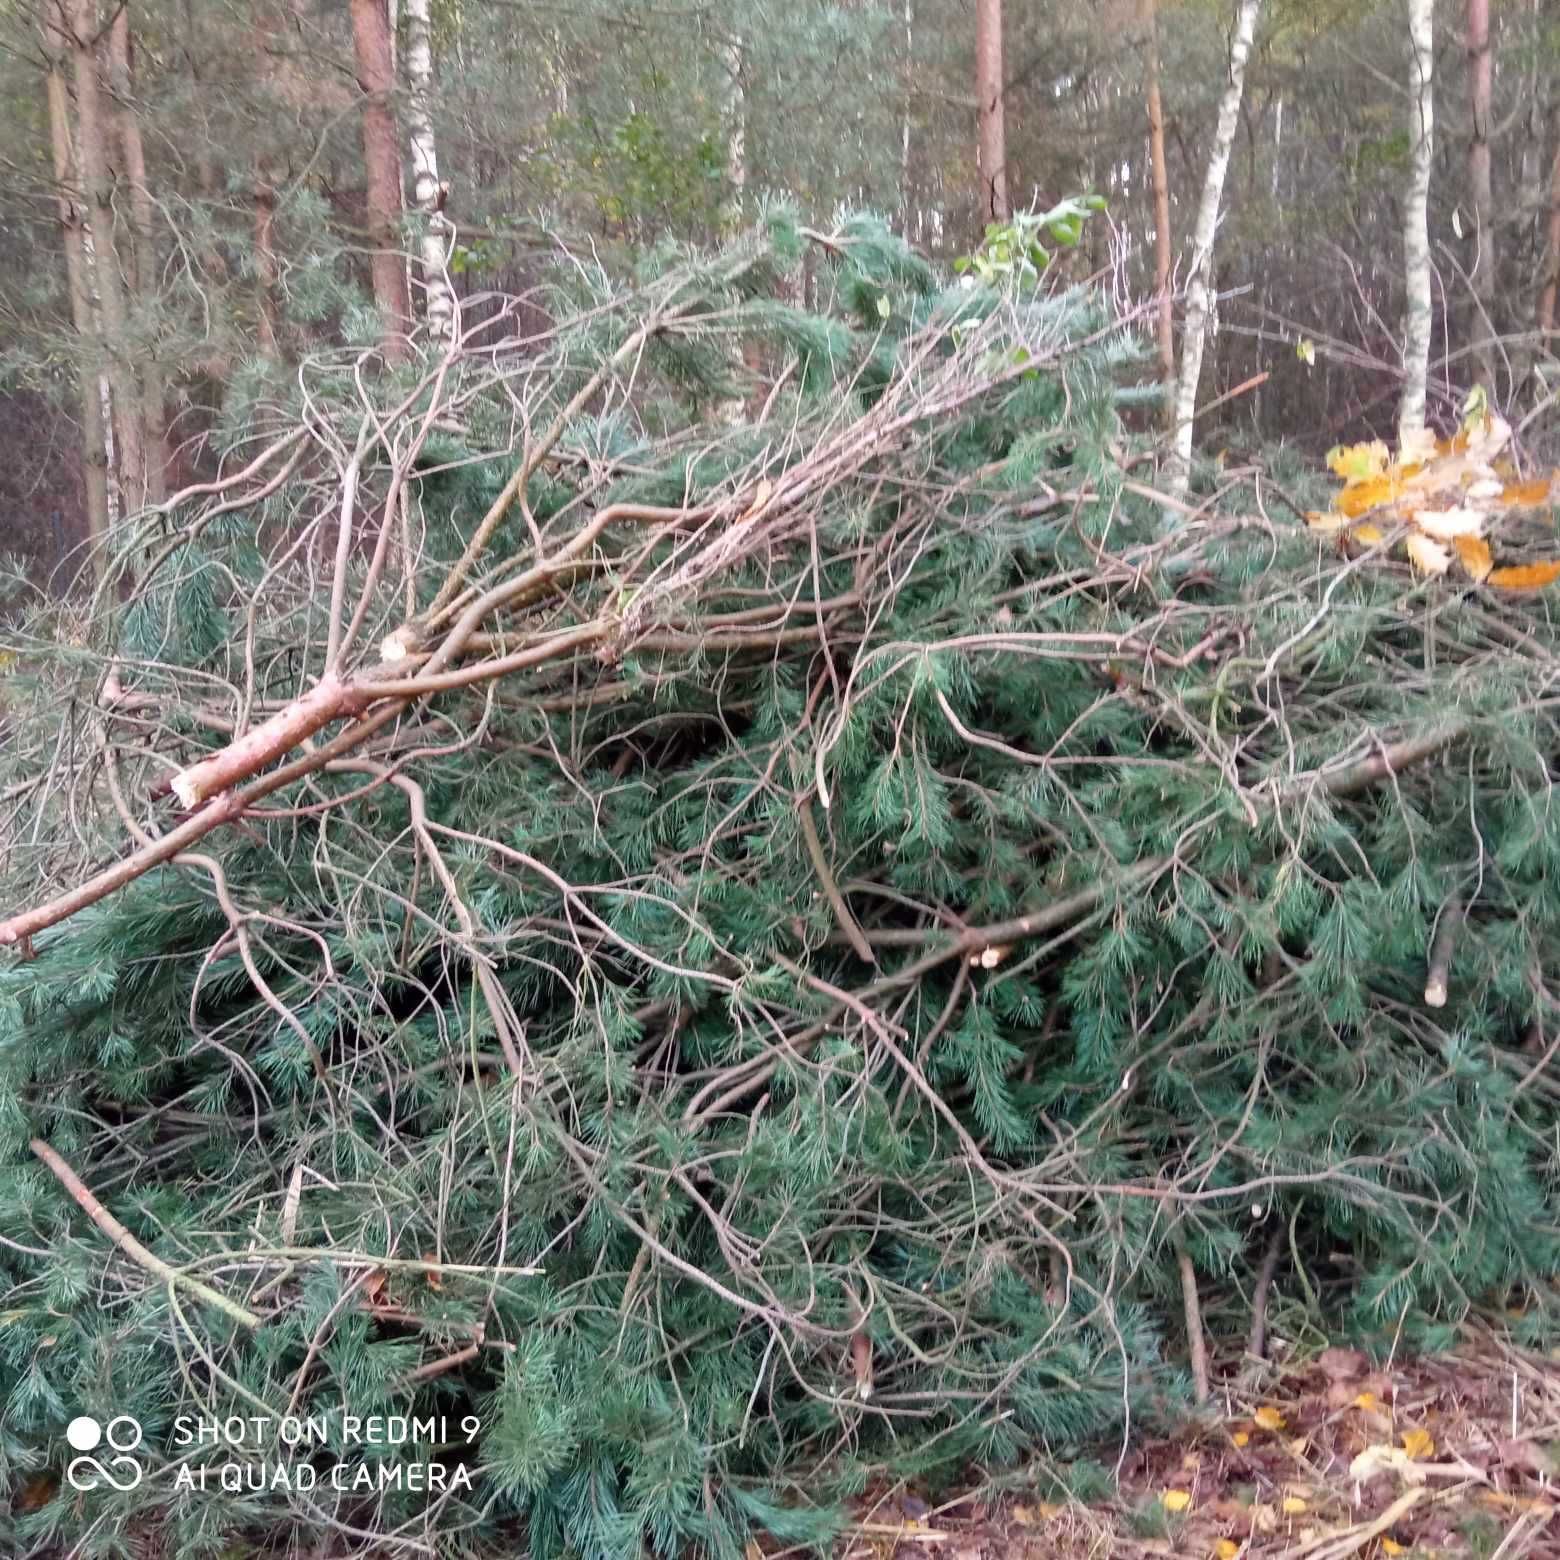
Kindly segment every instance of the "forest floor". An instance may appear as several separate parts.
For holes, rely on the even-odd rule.
[[[1482,1326],[1470,1329],[1454,1353],[1375,1368],[1357,1351],[1328,1347],[1288,1366],[1270,1367],[1247,1387],[1220,1384],[1207,1410],[1173,1438],[1132,1442],[1120,1465],[1118,1498],[1108,1503],[1059,1505],[1017,1494],[977,1494],[932,1506],[903,1493],[865,1502],[842,1560],[1111,1560],[1115,1557],[1182,1556],[1211,1560],[1348,1560],[1400,1555],[1414,1560],[1560,1558],[1560,1349],[1547,1355],[1517,1348]]]

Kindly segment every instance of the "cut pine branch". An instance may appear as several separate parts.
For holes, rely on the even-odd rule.
[[[259,1329],[263,1319],[209,1286],[172,1267],[143,1246],[102,1204],[59,1154],[39,1138],[30,1142],[31,1151],[54,1175],[71,1198],[101,1232],[142,1269],[170,1286],[180,1286],[207,1305],[247,1328]]]

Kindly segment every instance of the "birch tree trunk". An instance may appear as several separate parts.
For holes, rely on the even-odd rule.
[[[420,265],[425,293],[426,318],[430,334],[440,344],[448,343],[454,331],[454,294],[445,263],[450,226],[443,214],[443,199],[432,114],[432,50],[429,0],[405,0],[407,39],[405,60],[408,89],[407,123],[415,205],[423,214],[426,225],[419,241]]]
[[[89,547],[96,579],[105,578],[108,561],[109,506],[107,448],[99,380],[100,347],[88,271],[84,206],[74,151],[68,90],[63,69],[69,42],[64,19],[56,5],[46,0],[41,13],[44,52],[47,63],[46,92],[57,208],[65,256],[66,279],[73,326],[79,341],[78,396],[81,424],[81,459]]]
[[[983,220],[1006,221],[1010,214],[1006,169],[1002,0],[976,0],[976,93],[978,112],[978,162]]]
[[[363,95],[361,111],[366,177],[366,201],[373,293],[383,321],[383,354],[390,363],[404,360],[411,313],[405,263],[399,251],[399,223],[403,207],[400,156],[392,99],[395,84],[386,0],[349,0],[357,78]]]
[[[1492,183],[1491,126],[1493,71],[1489,0],[1467,0],[1466,24],[1470,95],[1469,189],[1475,223],[1475,254],[1469,277],[1475,306],[1474,357],[1478,381],[1493,395],[1495,388],[1494,312],[1496,305],[1496,237]]]
[[[744,221],[748,172],[746,151],[747,129],[747,109],[744,74],[745,69],[744,48],[741,35],[734,35],[719,46],[727,78],[727,86],[724,113],[727,130],[727,170],[730,193],[723,216],[723,224],[730,232],[739,229]]]
[[[1140,0],[1139,19],[1143,38],[1155,233],[1155,286],[1157,298],[1157,345],[1163,396],[1163,415],[1168,430],[1174,432],[1176,366],[1173,327],[1173,300],[1171,294],[1172,257],[1168,176],[1161,93],[1156,0]]]
[[[1198,208],[1188,284],[1180,368],[1174,408],[1174,434],[1166,483],[1173,498],[1183,501],[1189,488],[1195,414],[1209,317],[1214,250],[1224,186],[1240,112],[1246,68],[1263,0],[1239,0],[1229,59],[1227,82],[1221,99],[1215,135]],[[1174,523],[1174,511],[1166,511],[1166,523]]]
[[[1399,445],[1418,436],[1425,428],[1429,355],[1433,331],[1431,261],[1428,231],[1428,199],[1433,153],[1433,0],[1408,0],[1410,49],[1411,136],[1413,144],[1410,178],[1404,205],[1404,242],[1406,297],[1404,379],[1399,414]]]
[[[114,96],[119,146],[129,187],[133,265],[127,268],[142,318],[153,315],[158,288],[154,208],[149,187],[139,115],[133,100],[134,85],[129,3],[124,3],[115,10],[109,32],[110,82]],[[166,498],[169,454],[167,445],[164,372],[155,352],[144,346],[136,353],[139,384],[138,414],[143,434],[145,499],[153,505]]]
[[[94,0],[74,0],[70,12],[70,40],[73,59],[80,165],[89,207],[90,247],[103,329],[101,339],[113,403],[113,430],[122,505],[127,514],[141,507],[146,497],[144,448],[138,413],[140,397],[130,363],[129,318],[115,232],[109,125],[99,78],[98,25]]]

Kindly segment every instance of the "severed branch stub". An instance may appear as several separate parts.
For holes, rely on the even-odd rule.
[[[1446,1005],[1449,989],[1449,972],[1464,911],[1460,898],[1454,894],[1444,905],[1430,951],[1424,997],[1427,1006],[1439,1009]]]

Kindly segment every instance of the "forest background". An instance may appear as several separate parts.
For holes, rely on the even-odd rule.
[[[1547,1384],[1560,1264],[1560,833],[1553,490],[1560,215],[1560,12],[1543,0],[1237,0],[616,4],[0,0],[0,504],[12,557],[0,667],[0,1473],[11,1496],[0,1538],[16,1554],[719,1553],[835,1542],[856,1502],[954,1493],[991,1478],[1038,1497],[1101,1496],[1138,1446],[1338,1337],[1381,1360],[1449,1350],[1486,1324]],[[479,1428],[434,1450],[464,1487],[192,1491],[176,1423],[248,1409],[325,1416],[333,1455],[350,1450],[342,1416],[413,1409]],[[1293,1494],[1268,1469],[1258,1499],[1150,1503],[1159,1538],[1259,1551]],[[144,1426],[141,1489],[77,1481],[65,1426],[80,1413]],[[1517,1395],[1489,1484],[1551,1477],[1542,1402]],[[1424,1501],[1428,1431],[1353,1477],[1388,1514]]]

